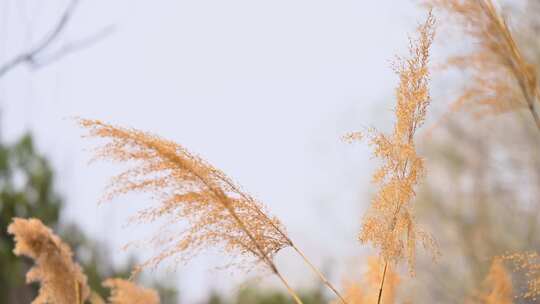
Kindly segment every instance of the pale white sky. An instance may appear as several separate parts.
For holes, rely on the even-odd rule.
[[[366,144],[348,145],[339,140],[344,133],[372,125],[388,129],[396,80],[389,63],[395,55],[406,53],[407,36],[424,17],[414,1],[276,0],[272,1],[234,0],[194,1],[84,0],[61,43],[85,36],[106,25],[117,25],[116,33],[93,47],[70,56],[44,69],[32,71],[23,66],[0,80],[0,106],[2,110],[2,135],[9,141],[29,129],[35,134],[39,149],[51,159],[57,171],[59,190],[66,199],[65,218],[78,223],[93,237],[107,242],[115,251],[115,260],[121,262],[126,255],[120,248],[124,243],[150,231],[144,228],[124,229],[124,220],[144,197],[132,196],[98,207],[97,202],[108,178],[118,170],[106,164],[87,165],[91,144],[78,137],[83,133],[68,118],[74,116],[100,119],[153,132],[181,143],[230,175],[252,194],[263,201],[285,224],[294,240],[320,265],[328,263],[332,279],[339,283],[352,260],[367,252],[356,242],[356,234],[371,191],[369,181],[373,167]],[[67,2],[58,0],[4,0],[0,4],[0,63],[28,47],[46,32]],[[213,270],[221,257],[210,254],[178,268],[176,272],[184,303],[193,303],[209,289],[229,290],[247,279],[244,275]],[[278,255],[278,262],[296,286],[308,286],[313,280],[312,275],[291,252],[286,250]]]

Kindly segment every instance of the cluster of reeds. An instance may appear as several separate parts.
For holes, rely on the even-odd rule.
[[[208,248],[220,248],[240,266],[260,266],[278,277],[297,304],[303,302],[275,264],[274,257],[280,250],[289,247],[297,253],[342,303],[395,303],[398,280],[394,266],[406,259],[410,273],[414,273],[416,246],[419,241],[436,252],[436,245],[431,235],[417,227],[414,210],[415,189],[425,174],[424,159],[418,154],[415,140],[418,129],[424,124],[431,97],[429,90],[429,73],[430,48],[434,38],[435,19],[430,11],[426,21],[418,27],[418,37],[410,40],[408,57],[398,59],[394,66],[400,82],[396,90],[395,123],[390,135],[372,129],[366,135],[374,149],[374,154],[383,163],[373,176],[377,191],[363,220],[359,238],[361,243],[370,244],[378,250],[379,257],[369,261],[369,271],[362,283],[347,283],[343,297],[290,238],[281,222],[269,213],[263,204],[245,191],[223,172],[177,143],[139,130],[115,126],[96,120],[79,119],[79,124],[88,131],[88,136],[106,141],[96,152],[96,158],[129,164],[127,169],[111,179],[105,195],[106,201],[130,192],[150,192],[156,203],[138,212],[132,219],[138,223],[161,222],[164,227],[181,222],[188,226],[184,231],[169,233],[160,228],[149,242],[158,252],[134,271],[155,267],[166,260],[186,261]],[[431,0],[426,3],[455,17],[466,33],[478,43],[472,53],[449,59],[448,64],[472,71],[472,81],[455,104],[471,109],[479,105],[486,106],[489,112],[499,113],[524,108],[528,110],[540,130],[540,121],[536,108],[540,98],[536,71],[527,62],[514,39],[508,25],[490,0]],[[40,281],[40,292],[34,303],[82,303],[92,297],[81,269],[73,260],[73,253],[64,243],[37,219],[15,219],[8,231],[16,237],[15,254],[30,256],[37,264],[27,275],[27,281]],[[512,303],[512,289],[510,277],[503,265],[503,259],[494,259],[483,290],[469,301],[484,303]],[[120,279],[109,279],[103,284],[113,290],[109,303],[159,303],[156,293]],[[531,277],[527,297],[535,298],[539,293],[538,263],[527,263],[523,255],[511,256],[522,269],[528,269]],[[364,135],[357,132],[346,136],[346,141],[360,140]]]

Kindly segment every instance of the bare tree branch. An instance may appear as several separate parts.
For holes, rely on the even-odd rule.
[[[27,51],[16,56],[0,66],[0,78],[19,65],[26,64],[35,68],[39,68],[58,60],[69,54],[89,46],[102,39],[113,32],[113,27],[111,26],[106,27],[92,36],[65,45],[57,51],[47,56],[43,54],[51,44],[52,45],[62,34],[72,18],[74,12],[81,0],[72,0],[67,7],[55,27],[37,45]]]
[[[40,68],[44,66],[48,65],[61,59],[70,54],[78,51],[88,47],[94,44],[108,36],[113,33],[116,29],[114,25],[110,25],[105,27],[99,31],[89,36],[76,41],[70,42],[66,44],[59,49],[48,55],[36,56],[32,62],[32,66],[36,68]]]

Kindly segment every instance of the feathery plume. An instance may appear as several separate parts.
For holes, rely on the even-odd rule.
[[[164,237],[159,231],[151,243],[161,248],[160,253],[144,263],[141,267],[156,266],[166,259],[174,257],[176,261],[186,261],[204,249],[211,247],[219,247],[233,258],[242,258],[242,262],[265,266],[280,278],[297,303],[302,303],[277,269],[273,261],[274,255],[281,249],[293,245],[278,218],[268,216],[265,209],[261,203],[243,191],[228,177],[222,172],[176,143],[141,131],[113,126],[97,120],[80,119],[80,125],[89,130],[89,136],[109,140],[97,152],[96,157],[114,161],[131,163],[133,166],[112,179],[105,196],[109,200],[119,195],[131,192],[151,192],[160,203],[141,211],[133,219],[140,222],[152,222],[162,219],[171,224],[186,220],[188,228],[182,233]]]
[[[131,281],[120,279],[114,278],[116,279],[108,279],[103,282],[103,286],[111,289],[111,294],[107,301],[111,304],[159,304],[160,302],[158,293],[155,290],[139,286]]]
[[[117,127],[95,120],[80,120],[81,125],[89,130],[91,136],[109,139],[110,141],[98,150],[97,157],[120,161],[129,161],[136,162],[133,167],[123,172],[112,179],[105,196],[107,200],[129,192],[151,192],[160,200],[159,204],[139,212],[134,219],[141,222],[151,222],[165,217],[170,223],[187,219],[190,227],[183,233],[166,240],[159,239],[165,250],[145,264],[154,266],[174,255],[185,254],[188,258],[202,249],[220,244],[225,251],[233,256],[246,256],[255,258],[255,262],[261,262],[272,268],[272,256],[281,249],[291,245],[278,219],[267,217],[262,205],[253,198],[239,189],[225,174],[175,143],[141,131]]]
[[[87,284],[87,279],[79,265],[73,261],[73,254],[70,248],[56,235],[38,219],[30,219],[14,218],[12,222],[8,227],[8,233],[14,235],[16,244],[14,250],[16,256],[24,255],[35,260],[35,266],[29,270],[26,276],[27,283],[36,282],[40,282],[40,287],[38,295],[33,301],[32,304],[43,304],[47,303],[66,304],[81,304],[90,296],[90,290]]]
[[[415,134],[417,130],[425,121],[427,109],[431,100],[429,89],[429,75],[428,66],[430,54],[430,49],[434,36],[435,19],[430,11],[425,22],[418,27],[419,38],[409,40],[409,59],[399,58],[393,67],[400,80],[396,92],[397,101],[395,110],[396,120],[392,134],[388,135],[370,129],[371,144],[374,148],[374,155],[383,161],[382,165],[373,176],[373,181],[380,188],[372,200],[370,208],[364,218],[358,239],[363,244],[370,243],[379,250],[380,257],[385,261],[377,302],[381,303],[386,275],[392,264],[396,263],[403,259],[407,259],[410,275],[414,275],[414,268],[417,239],[421,240],[424,246],[436,250],[436,245],[430,235],[418,228],[414,217],[412,201],[415,195],[414,187],[418,184],[424,173],[424,163],[422,158],[417,154],[415,146]],[[345,140],[352,137],[345,135]],[[355,137],[362,138],[361,134]]]
[[[374,148],[374,155],[383,160],[383,164],[373,176],[373,182],[379,185],[379,190],[372,201],[370,209],[364,219],[359,237],[361,243],[370,243],[380,250],[380,254],[386,262],[396,262],[403,258],[407,258],[411,274],[414,270],[414,261],[417,238],[421,238],[425,245],[432,245],[433,241],[427,234],[417,229],[413,213],[413,206],[411,202],[415,194],[414,188],[424,173],[424,161],[416,152],[414,136],[416,131],[424,122],[427,109],[431,100],[428,86],[429,74],[428,69],[429,51],[434,35],[434,17],[430,13],[425,23],[418,28],[419,38],[411,41],[409,49],[411,58],[400,60],[395,66],[395,71],[399,76],[400,82],[396,92],[397,104],[395,109],[396,119],[393,133],[389,136],[382,133],[371,132],[371,144]]]
[[[475,48],[468,54],[449,58],[447,65],[471,72],[472,80],[461,96],[454,102],[453,110],[464,108],[471,110],[478,115],[489,113],[497,114],[524,108],[528,109],[536,125],[540,130],[540,118],[537,112],[537,107],[540,100],[540,92],[538,84],[537,73],[533,65],[529,64],[517,44],[509,27],[492,0],[425,0],[425,5],[439,9],[455,19],[465,34],[473,40]]]

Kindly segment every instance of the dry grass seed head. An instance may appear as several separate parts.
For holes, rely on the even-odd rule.
[[[160,302],[158,293],[155,290],[139,286],[133,282],[121,279],[108,279],[103,282],[103,286],[111,289],[111,294],[108,300],[110,304],[159,304]]]
[[[140,222],[152,222],[163,219],[167,223],[188,222],[188,227],[186,231],[165,237],[158,231],[153,242],[161,251],[141,266],[156,266],[164,260],[173,257],[178,261],[186,260],[208,247],[219,247],[235,259],[240,259],[237,265],[246,265],[244,260],[267,266],[270,270],[275,271],[272,258],[279,250],[292,244],[278,219],[268,216],[262,204],[243,191],[222,172],[176,143],[141,131],[113,126],[97,120],[79,120],[81,126],[88,130],[90,136],[108,140],[97,152],[96,157],[130,164],[130,168],[113,178],[104,198],[111,199],[119,195],[131,192],[148,192],[153,194],[159,203],[141,211],[133,218]]]
[[[428,83],[429,79],[428,65],[429,61],[429,51],[434,35],[434,18],[430,13],[425,23],[418,27],[419,36],[416,40],[410,39],[410,57],[406,59],[400,59],[395,65],[395,70],[399,77],[399,85],[396,91],[397,104],[395,109],[396,121],[392,135],[387,135],[375,131],[371,132],[371,144],[374,148],[374,155],[384,162],[374,175],[373,180],[380,188],[372,200],[371,207],[363,221],[359,239],[363,243],[370,243],[379,250],[381,255],[386,261],[395,262],[404,258],[408,259],[409,269],[413,274],[417,237],[427,246],[435,247],[431,237],[417,228],[413,213],[413,207],[411,202],[415,195],[414,188],[419,182],[424,173],[424,163],[421,157],[417,155],[415,146],[414,137],[416,130],[424,123],[427,109],[431,100]]]
[[[528,63],[515,41],[508,25],[494,4],[492,0],[425,0],[426,5],[440,10],[455,20],[454,24],[458,24],[466,36],[470,37],[474,44],[474,49],[466,55],[453,56],[447,61],[447,66],[452,66],[470,72],[472,78],[462,95],[454,102],[453,110],[466,109],[480,116],[491,113],[492,114],[503,113],[521,108],[534,106],[534,102],[540,102],[538,92],[537,72],[532,65]]]
[[[73,261],[73,254],[70,248],[56,235],[38,219],[30,219],[14,218],[12,222],[8,227],[8,233],[14,235],[15,239],[15,243],[14,253],[18,256],[23,255],[33,259],[35,263],[34,267],[30,269],[26,276],[27,282],[40,282],[40,288],[37,298],[33,300],[32,304],[48,303],[67,304],[82,303],[88,298],[90,291],[87,285],[87,279],[79,265]]]

